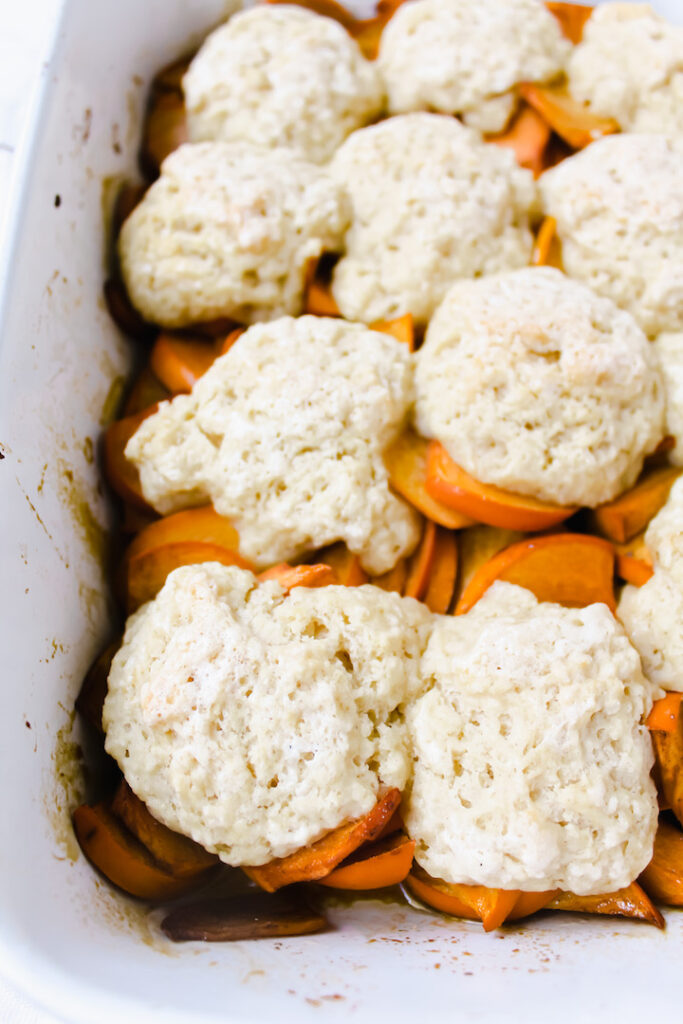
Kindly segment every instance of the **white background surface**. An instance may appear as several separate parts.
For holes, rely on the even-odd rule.
[[[0,244],[4,244],[4,222],[11,198],[11,184],[16,152],[20,145],[26,120],[26,112],[44,69],[47,45],[51,32],[51,27],[60,5],[58,0],[0,0]],[[4,1024],[57,1024],[57,1019],[34,1008],[0,976],[0,1021]]]

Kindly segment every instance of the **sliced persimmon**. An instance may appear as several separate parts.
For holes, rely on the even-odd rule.
[[[555,218],[546,216],[542,222],[536,237],[532,260],[534,266],[550,266],[563,270],[561,244],[557,235]]]
[[[672,486],[682,471],[680,467],[664,465],[645,470],[632,488],[612,501],[596,508],[592,517],[598,532],[614,541],[625,543],[645,528],[650,521],[665,504]]]
[[[615,555],[612,545],[601,538],[581,534],[559,533],[527,539],[504,549],[482,566],[472,578],[459,599],[456,608],[456,614],[462,614],[470,610],[497,579],[529,589],[539,600],[562,604],[568,607],[583,607],[596,602],[606,603],[613,612],[616,608],[613,583]]]
[[[115,238],[119,235],[122,225],[142,199],[147,189],[146,185],[135,182],[124,182],[117,194],[112,215],[112,233]]]
[[[522,103],[512,122],[503,133],[486,136],[486,141],[502,147],[512,149],[518,164],[530,170],[538,177],[546,167],[545,155],[551,134],[550,127],[537,111],[527,104]]]
[[[134,382],[123,409],[123,417],[134,415],[171,397],[171,394],[156,376],[149,367],[145,367],[140,373]]]
[[[664,919],[641,886],[634,882],[628,886],[615,892],[598,895],[580,896],[567,892],[558,892],[547,905],[548,909],[591,914],[621,916],[645,921],[660,928],[664,928]]]
[[[451,604],[455,587],[458,569],[458,543],[456,533],[440,526],[436,526],[435,548],[428,583],[422,599],[432,612],[440,614],[446,614]]]
[[[99,733],[104,734],[102,722],[102,711],[108,688],[108,678],[112,661],[121,644],[120,637],[104,649],[97,657],[88,670],[75,702],[76,711]]]
[[[411,868],[416,842],[401,834],[363,846],[329,874],[319,880],[321,885],[331,888],[356,891],[378,889],[399,884],[405,879]]]
[[[189,393],[196,382],[213,364],[218,354],[218,348],[215,342],[203,337],[189,338],[175,335],[165,332],[160,332],[155,342],[150,355],[150,368],[159,380],[172,394]]]
[[[547,907],[549,903],[555,894],[555,890],[532,892],[520,892],[519,896],[512,910],[508,915],[505,921],[515,921],[532,915]]]
[[[213,561],[249,569],[251,564],[239,554],[239,535],[228,519],[216,513],[211,505],[179,512],[155,521],[141,531],[130,544],[125,557],[127,605],[130,612],[157,595],[170,572],[181,566]]]
[[[676,438],[672,435],[665,435],[654,450],[644,458],[644,467],[658,466],[668,464],[668,455],[676,448]]]
[[[331,317],[340,317],[341,313],[331,290],[331,281],[323,279],[314,274],[307,282],[305,290],[304,305],[304,313],[320,316]]]
[[[683,823],[683,716],[678,715],[673,729],[664,731],[656,730],[650,731],[655,757],[654,774],[663,805],[670,808],[678,820]]]
[[[654,571],[652,564],[648,561],[629,555],[617,554],[616,561],[616,572],[617,576],[626,582],[639,587],[642,586],[652,578]]]
[[[393,336],[397,340],[407,345],[410,352],[413,352],[415,347],[415,334],[412,314],[408,313],[391,320],[387,320],[375,321],[369,325],[370,329]]]
[[[182,93],[182,80],[189,67],[190,64],[196,54],[196,49],[193,49],[168,64],[163,66],[155,75],[152,81],[152,88],[160,92],[171,92]]]
[[[401,795],[399,789],[391,788],[384,792],[370,811],[360,819],[345,824],[330,832],[315,843],[284,858],[280,858],[261,866],[243,867],[246,874],[266,891],[273,892],[285,885],[303,881],[316,881],[326,876],[362,844],[376,840],[400,804]]]
[[[328,925],[326,918],[307,904],[304,893],[300,890],[292,890],[274,895],[254,890],[225,898],[212,898],[184,904],[174,910],[161,921],[161,929],[174,942],[189,941],[218,942],[237,941],[305,935],[324,930]]]
[[[128,442],[143,421],[158,410],[158,402],[135,414],[113,422],[104,433],[103,444],[103,466],[106,479],[114,491],[123,499],[139,508],[147,510],[151,508],[142,493],[137,467],[125,457],[124,451]]]
[[[270,580],[276,580],[287,593],[295,587],[312,588],[318,588],[338,583],[337,574],[331,566],[322,563],[307,565],[292,566],[287,563],[280,563],[261,573],[258,578],[263,581]]]
[[[370,581],[373,585],[377,586],[387,591],[392,591],[401,594],[403,593],[408,571],[408,560],[405,558],[401,558],[392,569],[386,573],[379,576],[372,577]]]
[[[106,279],[103,287],[104,297],[108,312],[117,327],[126,335],[136,340],[146,343],[153,337],[156,329],[153,325],[144,320],[133,306],[123,283],[117,275]]]
[[[495,555],[504,549],[525,538],[523,532],[482,525],[478,525],[459,532],[458,537],[458,579],[455,593],[456,599],[456,605],[475,573]]]
[[[111,812],[103,802],[93,806],[83,805],[77,808],[73,815],[74,830],[81,849],[94,866],[110,881],[125,892],[135,897],[152,901],[160,901],[175,898],[188,890],[194,883],[194,879],[176,877],[158,865],[145,846],[136,839]]]
[[[489,525],[530,532],[535,532],[555,526],[576,512],[576,508],[563,507],[513,493],[494,486],[482,483],[471,476],[454,461],[440,442],[430,441],[427,452],[426,488],[430,495],[438,501],[475,520]]]
[[[124,780],[122,780],[112,801],[111,810],[114,815],[119,818],[132,835],[147,849],[161,868],[177,878],[195,878],[219,863],[218,858],[187,837],[171,830],[155,819],[141,800],[135,794]]]
[[[412,597],[418,600],[422,599],[428,587],[436,550],[436,535],[437,525],[427,518],[424,522],[423,533],[419,545],[409,560],[406,581],[403,592],[405,597]]]
[[[358,556],[349,551],[344,543],[339,542],[317,552],[317,560],[332,568],[336,574],[338,584],[346,586],[359,586],[368,582],[369,578],[363,569]]]
[[[405,884],[412,893],[425,904],[447,914],[472,920],[481,920],[485,931],[491,931],[501,926],[513,910],[520,895],[520,891],[489,888],[482,886],[449,883],[431,876],[416,864],[405,880]]]
[[[564,0],[546,0],[545,5],[558,21],[565,37],[575,44],[581,42],[585,25],[594,10],[593,6],[582,5]]]
[[[450,529],[460,529],[473,525],[474,520],[432,497],[426,487],[428,442],[411,431],[406,429],[391,445],[384,453],[384,460],[392,487],[397,492],[424,515],[438,524]]]
[[[537,112],[556,133],[575,150],[582,149],[599,138],[619,131],[620,127],[616,120],[592,113],[570,95],[565,84],[544,84],[527,82],[519,85],[521,95]]]
[[[683,906],[683,832],[673,824],[660,818],[654,843],[653,856],[651,861],[639,878],[639,882],[651,898],[670,906]]]
[[[673,732],[678,728],[681,704],[683,693],[675,692],[669,692],[664,697],[654,701],[652,708],[645,723],[651,731]]]
[[[146,177],[153,179],[157,177],[163,160],[172,152],[188,140],[188,134],[185,105],[182,91],[157,89],[153,87],[150,94],[144,122],[140,152],[140,165]]]

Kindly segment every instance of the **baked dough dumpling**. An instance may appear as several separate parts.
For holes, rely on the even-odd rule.
[[[510,150],[484,143],[478,134],[453,118],[429,113],[414,113],[392,118],[354,133],[341,145],[329,169],[352,203],[351,224],[345,239],[346,252],[333,271],[332,292],[344,317],[369,322],[411,313],[418,323],[426,323],[452,281],[525,265],[530,261],[533,242],[529,227],[529,212],[537,198],[531,173],[518,166]]]
[[[174,570],[157,596],[129,619],[123,643],[112,664],[103,716],[107,751],[117,760],[132,788],[161,823],[191,837],[232,865],[256,865],[290,854],[343,823],[367,813],[376,800],[381,785],[404,787],[411,766],[402,711],[403,704],[423,690],[418,670],[430,616],[423,604],[371,587],[296,588],[287,597],[277,582],[258,583],[251,572],[208,563]]]
[[[613,498],[633,484],[642,467],[643,457],[654,449],[663,435],[663,389],[655,355],[646,337],[629,314],[553,268],[528,268],[453,285],[434,315],[417,356],[415,422],[421,435],[441,441],[454,461],[479,481],[560,505],[594,507]]]
[[[241,141],[260,147],[287,147],[314,163],[327,162],[347,135],[380,115],[384,104],[384,89],[376,66],[364,58],[355,40],[336,22],[296,6],[263,4],[234,15],[206,39],[183,78],[190,141],[212,140]]]
[[[422,663],[424,678],[433,680],[434,686],[410,705],[405,716],[414,750],[413,782],[401,809],[407,831],[417,842],[415,859],[427,872],[446,881],[528,891],[563,889],[581,895],[614,891],[632,882],[650,861],[657,822],[657,798],[650,774],[653,758],[648,731],[641,723],[651,708],[651,688],[643,676],[637,654],[608,608],[600,603],[576,610],[539,602],[527,590],[497,581],[467,615],[436,618]]]
[[[600,139],[540,177],[539,185],[546,213],[556,218],[564,268],[569,276],[585,281],[597,292],[608,297],[634,316],[648,336],[683,328],[683,139],[654,134],[621,134]]]
[[[119,240],[119,255],[124,281],[133,304],[148,321],[168,327],[181,327],[226,316],[244,324],[301,312],[307,263],[326,250],[338,250],[348,221],[348,205],[340,189],[324,170],[284,150],[257,150],[242,144],[218,142],[183,145],[164,160],[160,176],[124,223]]]
[[[645,673],[652,683],[668,691],[683,691],[683,480],[679,479],[674,485],[664,506],[651,522],[645,534],[645,541],[655,569],[653,576],[641,587],[624,586],[617,611],[631,640],[640,653]]]
[[[571,47],[563,37],[558,23],[540,0],[414,0],[400,6],[382,33],[378,62],[386,83],[390,112],[403,113],[420,109],[461,115],[466,123],[485,132],[499,132],[505,127],[517,104],[515,88],[522,81],[546,81],[560,74]]]
[[[615,118],[624,131],[661,133],[679,136],[683,134],[683,27],[671,24],[657,14],[647,3],[610,2],[597,7],[584,28],[582,41],[572,52],[567,65],[570,92],[578,100],[587,104],[595,114]]]
[[[240,551],[258,569],[299,556],[342,539],[370,574],[382,574],[416,546],[420,533],[420,516],[391,492],[382,453],[404,426],[412,400],[412,357],[404,344],[361,325],[323,317],[305,316],[252,326],[196,383],[191,394],[175,397],[143,422],[126,447],[126,456],[138,466],[144,498],[161,514],[212,502],[217,512],[231,519],[240,536]]]

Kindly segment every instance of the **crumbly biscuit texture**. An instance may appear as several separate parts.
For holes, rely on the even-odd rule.
[[[539,184],[546,213],[556,218],[565,271],[632,313],[649,336],[683,329],[683,180],[680,169],[683,161],[683,138],[668,138],[662,135],[624,134],[602,138],[540,177]]]
[[[644,455],[653,450],[663,435],[663,389],[656,359],[648,341],[631,316],[553,268],[528,268],[453,286],[431,320],[424,344],[417,355],[415,416],[419,433],[442,442],[455,462],[483,482],[561,505],[597,506],[632,486],[640,471]]]
[[[336,827],[369,811],[382,784],[403,787],[411,765],[401,707],[421,690],[418,669],[430,613],[417,602],[371,588],[326,587],[316,591],[299,588],[286,597],[277,582],[257,584],[251,572],[211,563],[174,570],[159,595],[129,619],[123,645],[113,661],[104,713],[107,751],[118,761],[130,785],[158,820],[202,844],[229,864],[260,864],[289,854]]]
[[[119,241],[119,255],[124,281],[133,304],[146,319],[163,326],[180,327],[227,316],[243,324],[301,312],[307,263],[325,251],[338,249],[348,222],[348,203],[326,171],[284,150],[256,150],[242,144],[216,143],[184,144],[163,162],[161,174],[123,225]]]
[[[395,338],[340,320],[307,316],[254,325],[197,382],[191,394],[176,397],[143,422],[126,447],[126,455],[138,466],[144,497],[162,514],[211,501],[219,513],[231,519],[239,533],[241,553],[260,569],[342,539],[358,557],[371,574],[387,571],[418,543],[420,518],[414,510],[391,492],[381,453],[403,428],[412,398],[412,355]]]
[[[666,432],[675,438],[676,444],[669,456],[670,461],[676,465],[683,465],[683,331],[677,332],[664,332],[657,337],[653,344],[659,358],[660,368],[664,384],[666,400]]]
[[[655,569],[653,576],[641,587],[625,586],[620,599],[618,613],[632,642],[640,654],[645,674],[655,686],[671,691],[683,692],[683,479],[679,478],[672,488],[666,503],[650,523],[645,534],[645,541]]]
[[[408,833],[417,840],[416,861],[432,875],[451,882],[534,891],[561,888],[581,895],[612,891],[632,882],[650,861],[657,822],[657,800],[650,774],[653,757],[647,729],[640,724],[651,705],[650,687],[641,671],[638,657],[619,624],[603,604],[575,610],[537,602],[529,592],[498,581],[466,616],[438,618],[422,662],[425,681],[433,687],[409,707],[406,718],[414,747],[413,782],[402,812]]]
[[[418,323],[426,323],[452,281],[527,265],[533,245],[528,223],[529,214],[537,195],[531,173],[517,165],[511,151],[484,143],[477,133],[449,117],[422,112],[395,117],[352,134],[338,151],[329,169],[351,198],[353,219],[346,237],[346,251],[333,274],[333,293],[344,317],[370,322],[410,312]]]
[[[616,118],[624,131],[663,133],[673,135],[683,135],[683,27],[669,23],[646,4],[614,2],[600,5],[591,16],[584,29],[582,42],[572,50],[567,66],[570,91],[580,101],[588,104],[595,113]]]
[[[631,641],[640,654],[644,673],[653,685],[667,691],[683,691],[683,588],[680,577],[663,568],[657,568],[653,576],[641,587],[629,585],[623,588],[618,607],[618,615]]]
[[[190,139],[196,142],[209,140],[242,141],[261,147],[287,147],[315,163],[326,162],[348,134],[379,115],[384,105],[384,87],[376,66],[364,58],[355,40],[337,23],[296,6],[264,4],[239,13],[208,36],[183,79]]]
[[[498,132],[504,128],[516,105],[515,86],[522,81],[546,81],[558,75],[562,70],[571,48],[555,19],[539,0],[419,0],[400,6],[382,33],[378,62],[386,83],[391,113],[402,113],[422,109],[463,116],[467,123],[484,132]]]

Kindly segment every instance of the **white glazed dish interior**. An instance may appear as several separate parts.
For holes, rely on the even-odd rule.
[[[479,926],[369,900],[329,910],[335,931],[301,939],[213,945],[166,943],[135,904],[110,890],[78,853],[68,820],[82,785],[69,746],[82,738],[70,710],[85,669],[109,634],[107,601],[98,554],[108,512],[99,491],[93,452],[107,406],[128,368],[128,349],[104,310],[100,294],[105,273],[104,209],[112,194],[111,181],[133,175],[146,86],[153,71],[183,51],[226,13],[223,0],[66,0],[40,105],[36,109],[7,261],[0,354],[1,592],[0,640],[4,664],[3,712],[0,723],[4,812],[0,824],[0,962],[3,972],[42,1005],[70,1022],[247,1022],[335,1020],[449,1021],[641,1019],[676,1006],[683,916],[668,911],[666,933],[630,921],[551,916],[489,936]],[[681,0],[654,0],[653,6],[674,21],[683,22]]]

